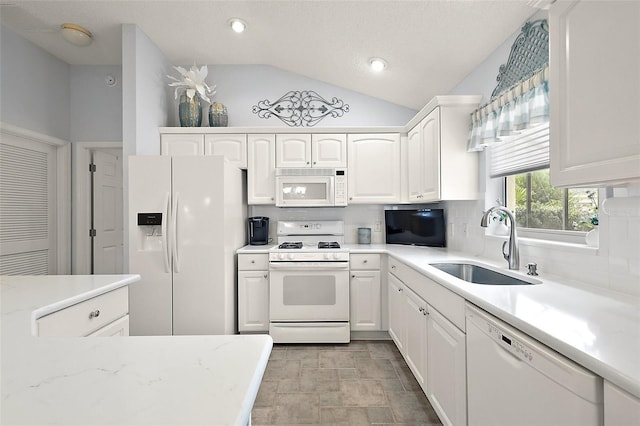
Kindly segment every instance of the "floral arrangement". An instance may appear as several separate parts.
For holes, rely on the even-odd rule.
[[[205,81],[208,74],[207,64],[198,69],[195,63],[189,70],[179,66],[172,67],[180,73],[181,77],[177,78],[171,75],[167,75],[173,82],[169,83],[169,86],[175,87],[175,98],[178,99],[178,91],[181,89],[186,89],[186,94],[191,101],[197,92],[203,100],[211,103],[210,99],[216,92],[216,86],[209,86]]]

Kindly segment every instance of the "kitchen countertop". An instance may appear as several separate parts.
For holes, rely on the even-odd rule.
[[[272,339],[266,335],[242,336],[149,336],[77,338],[55,338],[35,337],[32,332],[33,322],[39,317],[87,299],[136,282],[140,277],[136,275],[1,277],[1,385],[2,395],[0,424],[45,424],[84,425],[93,424],[160,425],[247,424],[272,346]]]
[[[497,286],[470,284],[428,265],[432,262],[459,260],[482,262],[506,271],[506,262],[498,262],[438,248],[380,244],[363,245],[345,244],[351,253],[382,253],[387,254],[408,265],[474,304],[510,324],[614,384],[640,398],[640,301],[631,297],[625,297],[592,287],[584,286],[562,277],[544,273],[537,277],[543,284],[519,286]],[[238,253],[245,252],[241,248]]]

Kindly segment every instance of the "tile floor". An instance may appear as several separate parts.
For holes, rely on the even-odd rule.
[[[389,341],[354,341],[343,345],[274,345],[252,413],[252,424],[256,426],[263,425],[301,425],[305,424],[326,425],[368,425],[372,424],[441,425],[437,416],[394,344]]]

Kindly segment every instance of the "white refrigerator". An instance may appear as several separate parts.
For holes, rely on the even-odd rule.
[[[196,157],[144,156],[130,156],[129,161],[129,272],[142,275],[141,281],[130,287],[130,335],[173,335],[232,334],[236,332],[236,270],[235,251],[246,243],[247,206],[243,172],[230,164],[221,156]]]

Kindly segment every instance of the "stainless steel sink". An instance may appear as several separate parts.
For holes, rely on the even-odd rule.
[[[435,263],[429,264],[432,266],[455,277],[468,282],[476,284],[495,285],[526,285],[539,284],[540,281],[532,279],[531,282],[504,274],[478,265],[467,263],[459,263]]]

